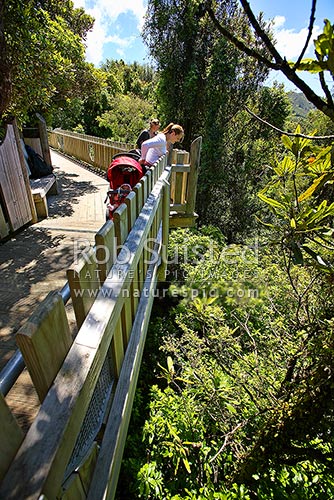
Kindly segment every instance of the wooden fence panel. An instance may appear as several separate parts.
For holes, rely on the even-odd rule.
[[[84,134],[80,134],[68,131],[60,130],[49,131],[49,142],[52,147],[59,149],[63,152],[105,171],[107,170],[115,154],[133,149],[134,145],[125,143],[117,142]]]
[[[115,234],[117,239],[118,251],[125,241],[128,234],[128,220],[127,207],[125,203],[122,203],[117,209],[114,213]]]
[[[191,145],[190,156],[191,161],[191,165],[188,182],[187,193],[187,208],[186,213],[189,215],[194,214],[195,210],[196,199],[196,195],[198,179],[200,163],[200,157],[202,142],[202,137],[198,137]]]
[[[85,500],[92,478],[96,463],[99,450],[96,442],[94,442],[89,452],[82,462],[78,467],[75,472],[70,475],[70,476],[62,486],[62,488],[57,497],[62,500]],[[37,500],[47,500],[44,494]]]
[[[89,251],[79,258],[78,262],[73,264],[67,271],[67,277],[70,288],[72,303],[78,328],[80,328],[86,317],[88,312],[93,304],[98,290],[100,286],[99,271],[95,251],[92,247]]]
[[[48,294],[25,324],[21,327],[16,336],[16,341],[20,349],[32,380],[37,392],[40,402],[44,402],[43,401],[67,354],[70,348],[72,341],[68,322],[62,297],[60,293],[52,291]]]
[[[9,233],[9,227],[7,223],[6,218],[3,211],[1,204],[1,197],[0,199],[0,239],[5,238]]]
[[[188,173],[190,171],[189,158],[189,153],[184,151],[174,150],[172,156],[173,167],[172,174],[172,188],[171,197],[173,201],[173,205],[179,206],[183,206],[185,204],[187,197],[186,191],[187,187]],[[184,212],[186,207],[183,207]]]
[[[147,180],[147,187],[148,193],[150,193],[152,189],[153,184],[152,181],[152,173],[149,169],[146,173],[145,177]]]
[[[128,219],[128,229],[130,232],[132,228],[138,215],[137,212],[136,193],[133,191],[129,193],[129,194],[125,199],[125,203],[127,207]]]
[[[184,151],[173,151],[172,156],[171,196],[170,215],[170,227],[193,227],[196,222],[197,215],[195,211],[196,195],[201,144],[203,138],[199,137],[192,143],[191,147],[190,160],[189,159],[189,153]]]
[[[144,192],[143,183],[139,182],[134,188],[134,190],[136,194],[136,202],[137,216],[138,216],[143,206],[144,200],[143,202],[143,198]],[[140,291],[141,291],[143,286],[145,273],[144,265],[145,251],[145,249],[139,261],[138,266],[138,286]]]
[[[146,175],[140,180],[140,182],[143,187],[143,205],[146,201],[149,193],[148,186],[148,179]]]
[[[133,189],[136,194],[136,204],[137,214],[139,214],[142,208],[143,204],[143,184],[140,182],[138,182],[134,187]]]
[[[166,180],[164,183],[163,192],[162,215],[162,230],[161,253],[161,263],[159,269],[158,275],[159,281],[166,282],[166,276],[168,256],[169,227],[169,222],[170,200],[170,183]]]
[[[7,405],[3,395],[0,392],[0,419],[1,423],[0,428],[0,440],[1,444],[0,449],[0,482],[2,480],[23,440],[24,435],[17,422]]]
[[[95,235],[96,251],[96,256],[98,267],[98,271],[101,284],[104,282],[116,258],[116,244],[115,227],[113,222],[114,221],[110,220],[105,223]]]
[[[0,187],[1,185],[0,195],[2,199],[3,210],[3,215],[7,214],[9,226],[11,231],[15,231],[27,223],[33,221],[33,216],[32,207],[33,203],[28,178],[28,174],[23,163],[23,153],[20,154],[18,142],[19,141],[18,134],[15,122],[7,125],[5,138],[0,146]]]

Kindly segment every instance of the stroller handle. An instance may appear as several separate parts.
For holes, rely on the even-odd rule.
[[[120,187],[115,189],[110,189],[107,191],[107,195],[105,200],[105,204],[107,201],[109,196],[110,197],[112,195],[117,195],[120,197],[126,197],[132,190],[131,186],[129,184],[127,189],[122,188],[122,186],[128,186],[125,184]]]
[[[127,195],[132,191],[127,189],[126,189],[116,188],[118,189],[108,190],[107,193],[109,195],[114,194],[123,195]]]

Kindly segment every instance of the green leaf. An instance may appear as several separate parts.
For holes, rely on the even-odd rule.
[[[293,172],[293,171],[295,167],[295,163],[290,157],[286,156],[274,169],[277,175],[281,176],[282,177],[289,173]]]
[[[315,191],[319,186],[323,185],[325,181],[323,182],[322,182],[328,175],[329,174],[324,174],[317,179],[316,179],[308,189],[298,197],[298,202],[304,201],[305,200],[312,196]]]
[[[264,202],[275,208],[285,209],[285,206],[281,203],[276,200],[273,199],[266,196],[261,192],[259,194],[258,192],[258,197]]]
[[[227,410],[231,413],[235,414],[237,413],[237,409],[236,411],[235,407],[228,403],[225,404]]]
[[[281,138],[282,141],[285,148],[289,150],[290,151],[292,151],[292,140],[287,135],[283,135]]]
[[[307,71],[311,73],[318,73],[323,71],[327,69],[327,64],[324,62],[317,61],[312,59],[305,59],[299,63],[297,70],[300,71]],[[288,63],[292,66],[293,66],[294,63]]]
[[[191,471],[189,463],[187,459],[186,458],[182,458],[182,460],[186,469],[189,474],[191,473]]]
[[[175,372],[172,358],[169,355],[167,358],[167,367],[170,374],[173,375]]]
[[[277,229],[275,225],[273,224],[262,221],[258,216],[255,216],[256,220],[262,224],[273,229]]]

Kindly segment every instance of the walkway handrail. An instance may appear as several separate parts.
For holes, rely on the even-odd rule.
[[[67,271],[68,281],[61,292],[50,292],[17,334],[17,342],[22,353],[15,355],[5,368],[16,373],[26,364],[41,403],[40,409],[24,440],[21,430],[0,393],[0,415],[5,424],[0,433],[0,439],[5,445],[6,457],[0,460],[0,498],[12,499],[75,498],[79,490],[85,492],[83,497],[93,500],[114,499],[120,467],[157,280],[164,280],[166,270],[169,227],[193,225],[195,219],[194,208],[201,142],[201,137],[192,142],[190,160],[187,152],[173,151],[171,157],[172,166],[167,166],[167,156],[162,157],[145,175],[114,214],[114,220],[106,222],[95,236],[95,245]],[[78,332],[76,338],[72,340],[65,306],[70,294],[77,322]],[[85,138],[81,142],[95,158],[96,147],[111,147]],[[64,141],[77,141],[77,136],[63,134]],[[107,424],[101,441],[99,432],[103,421]],[[87,272],[99,277],[94,280],[86,279]],[[175,207],[174,220],[169,211]]]
[[[198,176],[202,141],[202,137],[198,137],[192,142],[191,146],[190,153],[182,150],[173,150],[171,156],[169,163],[173,166],[171,180],[171,192],[170,221],[171,227],[189,227],[194,226],[197,216],[195,209]],[[49,145],[65,154],[69,155],[106,172],[114,154],[121,152],[128,151],[134,148],[134,145],[112,141],[92,136],[66,131],[59,129],[49,131]]]
[[[111,141],[110,140],[79,133],[67,131],[60,129],[55,129],[48,132],[49,145],[58,150],[82,161],[106,172],[108,167],[110,164],[113,156],[118,153],[128,151],[134,148],[135,146],[127,143]]]
[[[162,249],[166,249],[168,241],[169,206],[170,193],[169,188],[170,167],[166,167],[166,158],[162,158],[137,187],[135,193],[123,209],[123,223],[129,227],[129,231],[115,262],[106,270],[107,278],[101,285],[97,295],[61,367],[42,404],[39,412],[16,455],[1,485],[0,497],[8,499],[39,498],[41,494],[50,499],[62,496],[62,488],[69,488],[72,470],[82,463],[85,476],[85,490],[89,489],[88,497],[97,500],[114,496],[141,359],[159,268],[163,270],[165,263],[161,261]],[[87,450],[87,418],[95,405],[94,398],[105,377],[107,381],[107,393],[113,385],[115,391],[100,452],[93,439]],[[125,212],[131,208],[138,210],[137,197],[143,199],[143,205],[133,223]],[[113,231],[113,224],[110,220],[99,233],[108,241],[108,230]],[[132,325],[129,331],[129,319]],[[81,456],[84,451],[87,458]],[[147,195],[140,193],[146,190]],[[80,474],[75,477],[76,482]]]

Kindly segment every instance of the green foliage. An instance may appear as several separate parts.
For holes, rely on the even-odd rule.
[[[90,81],[90,88],[84,88],[77,105],[73,108],[71,100],[66,101],[53,115],[53,126],[72,129],[79,125],[88,134],[120,140],[130,143],[135,143],[139,133],[142,129],[147,127],[149,120],[156,115],[154,90],[155,72],[148,66],[135,63],[128,65],[121,60],[117,61],[107,60],[100,69],[94,68],[97,85]]]
[[[191,141],[199,135],[203,136],[200,177],[198,187],[196,208],[201,226],[212,222],[221,229],[230,241],[238,242],[257,225],[253,215],[258,208],[255,186],[259,181],[262,174],[261,160],[270,158],[272,145],[268,140],[276,141],[272,132],[267,132],[240,110],[244,104],[255,101],[254,106],[266,111],[267,116],[274,113],[273,121],[281,127],[289,111],[288,100],[283,97],[284,91],[279,87],[256,94],[260,85],[266,77],[268,70],[242,53],[217,32],[208,16],[204,15],[202,2],[180,0],[176,2],[149,1],[144,29],[144,38],[158,64],[159,82],[157,91],[159,103],[159,116],[168,121],[180,122],[185,128],[185,149],[189,148]],[[214,4],[216,16],[221,21],[227,23],[234,33],[243,37],[249,46],[260,49],[245,18],[237,8],[234,1]]]
[[[334,135],[334,121],[322,113],[318,110],[311,110],[307,115],[303,123],[303,130],[305,129],[307,134],[316,131],[317,136],[327,136]],[[329,139],[325,139],[320,142],[317,140],[317,144],[324,146],[330,145],[332,141]]]
[[[111,96],[115,96],[117,94],[134,95],[142,99],[150,101],[154,98],[154,91],[156,83],[156,74],[152,67],[148,65],[141,65],[137,63],[127,64],[122,60],[108,60],[100,66],[102,70],[106,75],[108,86],[108,91]]]
[[[201,223],[214,223],[223,231],[229,242],[240,242],[257,228],[255,215],[259,209],[257,194],[260,185],[263,185],[267,177],[270,163],[274,158],[275,147],[278,141],[276,132],[250,117],[246,111],[239,111],[226,123],[222,133],[218,137],[217,130],[223,126],[224,112],[221,117],[222,123],[211,123],[210,134],[203,146],[202,163],[198,188],[198,210],[201,216]],[[290,105],[282,86],[276,86],[272,89],[265,88],[253,95],[252,102],[248,103],[252,110],[275,125],[281,128],[290,111]],[[225,105],[229,108],[229,100]],[[216,116],[212,108],[212,116]]]
[[[99,117],[96,118],[99,125],[105,132],[108,137],[114,140],[130,143],[135,143],[139,131],[147,126],[148,116],[153,116],[154,108],[149,102],[131,94],[123,95],[124,94],[119,94],[109,99],[108,111],[106,111]]]
[[[312,59],[306,59],[302,60],[298,66],[298,70],[305,71],[312,73],[317,73],[325,71],[329,71],[333,77],[334,75],[334,24],[333,26],[327,18],[324,21],[325,26],[322,34],[317,37],[314,41],[315,52],[316,60]],[[293,67],[293,62],[289,64]]]
[[[202,232],[191,230],[176,230],[171,233],[169,254],[172,283],[169,293],[174,308],[164,308],[164,317],[155,321],[154,334],[160,348],[156,384],[151,385],[149,414],[143,427],[143,445],[146,452],[133,466],[137,473],[137,490],[132,492],[132,498],[171,499],[246,498],[327,499],[333,487],[332,460],[333,441],[331,427],[333,411],[332,349],[333,343],[333,306],[330,298],[332,283],[311,268],[293,267],[287,271],[282,255],[253,246],[227,245],[217,228],[205,228]],[[147,352],[152,353],[152,345]],[[152,364],[149,368],[152,377]]]
[[[303,264],[305,259],[310,261],[319,268],[332,272],[332,267],[329,251],[333,251],[332,240],[333,233],[332,224],[334,213],[334,202],[330,202],[331,190],[334,181],[333,158],[332,146],[325,148],[316,148],[310,139],[299,137],[300,131],[298,126],[294,140],[287,136],[282,136],[282,141],[289,154],[280,161],[276,161],[271,180],[257,196],[268,206],[273,215],[272,221],[266,224],[271,228],[271,235],[294,259],[296,263]]]
[[[299,120],[305,118],[310,111],[314,109],[314,107],[306,98],[301,92],[297,92],[289,91],[287,94],[290,101],[292,105],[294,116],[295,114],[298,119]]]
[[[1,114],[14,114],[22,121],[27,119],[29,115],[36,111],[43,113],[51,108],[54,102],[60,103],[65,100],[78,94],[81,87],[85,85],[85,81],[89,79],[91,68],[84,60],[84,47],[82,41],[87,31],[91,28],[93,20],[80,9],[74,9],[72,2],[49,1],[44,3],[42,8],[39,2],[32,1],[24,2],[14,2],[10,0],[4,6],[4,29],[5,45],[1,53],[0,66],[4,65],[5,73],[2,82],[2,91]]]

